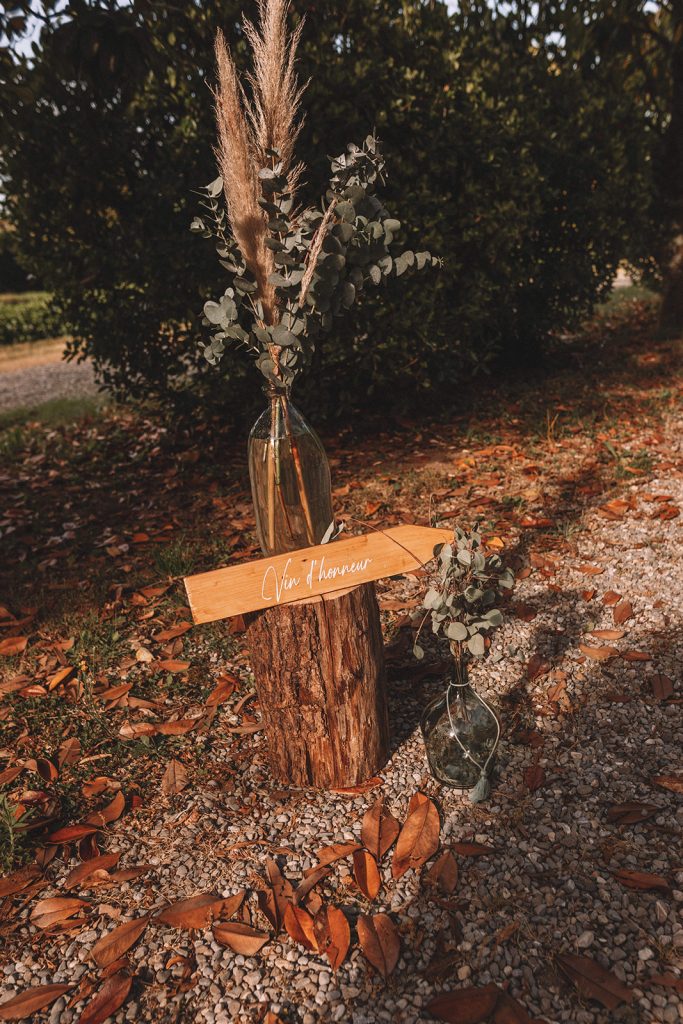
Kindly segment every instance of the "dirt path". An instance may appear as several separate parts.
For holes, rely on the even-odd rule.
[[[75,398],[97,394],[97,388],[91,363],[66,363],[62,358],[64,339],[50,339],[43,342],[8,347],[0,350],[0,412],[6,412],[21,408],[32,408],[52,399]]]

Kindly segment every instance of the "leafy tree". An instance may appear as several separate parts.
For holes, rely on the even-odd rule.
[[[546,333],[572,326],[605,293],[620,258],[646,259],[652,184],[645,108],[635,90],[625,90],[614,61],[583,64],[553,43],[541,24],[522,17],[523,4],[507,4],[505,13],[465,0],[451,16],[443,3],[393,0],[320,0],[313,6],[295,0],[295,12],[308,8],[301,50],[300,78],[312,77],[305,101],[307,118],[299,145],[313,184],[325,174],[328,156],[375,127],[391,166],[386,205],[404,210],[416,236],[403,238],[444,258],[444,269],[428,281],[390,281],[377,298],[367,298],[316,352],[308,397],[328,413],[347,402],[398,407],[427,392],[450,395],[454,382],[499,360],[535,359]],[[240,23],[242,4],[229,0],[174,5],[164,0],[136,0],[126,7],[104,0],[71,0],[66,5],[38,4],[43,27],[31,61],[6,48],[0,64],[5,81],[0,100],[0,171],[5,179],[7,213],[20,234],[22,258],[53,292],[74,334],[73,355],[92,355],[105,381],[127,393],[152,394],[195,403],[244,394],[237,365],[226,378],[211,372],[201,356],[203,302],[226,288],[206,246],[186,233],[195,210],[192,190],[213,180],[212,38],[220,25],[239,61],[244,52]]]

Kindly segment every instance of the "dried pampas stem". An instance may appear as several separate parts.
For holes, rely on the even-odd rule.
[[[276,306],[274,287],[267,280],[273,269],[272,253],[265,244],[267,233],[267,223],[265,215],[258,203],[261,194],[254,142],[251,129],[244,112],[242,97],[235,66],[222,33],[218,31],[215,47],[218,73],[218,88],[215,93],[218,142],[216,153],[222,177],[231,228],[247,266],[256,280],[266,322],[274,323]]]
[[[267,150],[279,150],[283,173],[287,178],[290,192],[294,193],[303,168],[303,164],[292,165],[294,148],[301,126],[296,119],[305,85],[299,88],[295,71],[296,54],[303,25],[303,20],[290,36],[287,32],[286,21],[290,4],[289,0],[258,0],[259,20],[258,28],[248,21],[244,22],[245,33],[252,47],[254,71],[246,77],[252,89],[253,98],[248,111],[258,158],[262,167],[268,163]]]
[[[313,239],[308,253],[306,269],[301,284],[298,302],[299,306],[303,306],[308,290],[315,272],[318,257],[320,253],[327,231],[328,225],[332,218],[336,204],[337,206],[337,199],[333,198],[329,205]]]

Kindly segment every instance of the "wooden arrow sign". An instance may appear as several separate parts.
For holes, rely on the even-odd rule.
[[[287,604],[338,591],[396,574],[413,571],[432,558],[434,545],[452,540],[452,530],[406,525],[336,541],[188,577],[184,579],[194,623],[204,623],[282,604]]]

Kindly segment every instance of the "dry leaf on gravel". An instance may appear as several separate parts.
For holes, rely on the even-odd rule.
[[[399,834],[400,828],[399,822],[389,811],[385,811],[383,799],[379,799],[364,813],[361,829],[361,839],[366,849],[379,861],[391,846]]]
[[[640,802],[631,801],[614,805],[608,809],[607,814],[608,821],[621,825],[637,824],[648,820],[659,813],[660,809],[655,805],[639,803]]]
[[[419,868],[437,852],[439,844],[440,822],[438,811],[433,802],[422,793],[416,793],[411,799],[408,816],[399,835],[394,853],[392,864],[392,874],[395,879],[400,878],[410,868]]]
[[[108,805],[101,810],[93,813],[86,818],[86,823],[101,827],[118,819],[125,809],[125,797],[120,790]]]
[[[174,903],[167,907],[157,915],[156,920],[176,928],[201,929],[208,927],[218,917],[223,915],[225,905],[230,904],[238,898],[241,904],[244,894],[240,893],[227,899],[213,892],[207,892]]]
[[[318,862],[316,866],[307,870],[304,875],[309,874],[321,867],[326,866],[351,855],[361,848],[357,842],[334,844],[318,849],[315,855]]]
[[[677,774],[665,774],[657,776],[652,779],[653,784],[676,793],[683,793],[683,775]]]
[[[669,891],[670,886],[666,879],[661,876],[650,873],[627,869],[618,869],[613,872],[613,877],[622,884],[628,888],[646,891],[657,890]]]
[[[0,1004],[0,1021],[13,1021],[26,1019],[48,1006],[68,991],[71,986],[65,984],[38,985],[29,988]]]
[[[360,915],[357,922],[357,931],[361,948],[365,956],[372,965],[385,980],[390,976],[397,964],[400,951],[400,939],[395,924],[387,914],[380,913],[372,916],[366,915]]]
[[[23,890],[42,873],[37,865],[30,865],[22,868],[0,880],[0,898],[12,895]]]
[[[65,827],[52,833],[47,836],[47,842],[53,844],[59,844],[77,841],[93,834],[98,831],[97,826],[90,824],[86,825],[74,825]]]
[[[259,930],[249,925],[238,922],[216,922],[213,926],[213,934],[216,941],[223,945],[227,946],[235,952],[244,956],[254,956],[269,939],[268,933]]]
[[[345,915],[339,908],[332,906],[321,908],[314,918],[314,931],[319,952],[326,955],[333,971],[337,971],[346,957],[351,942],[350,928]]]
[[[539,653],[535,653],[528,662],[526,669],[527,679],[531,682],[541,677],[551,670],[551,663],[542,657]]]
[[[558,966],[574,985],[583,997],[597,999],[607,1010],[614,1010],[622,1003],[630,1003],[633,998],[633,992],[612,973],[604,968],[593,959],[573,954],[564,954],[557,958]]]
[[[175,795],[181,792],[188,784],[188,775],[183,763],[173,758],[168,764],[163,776],[161,783],[161,789],[164,794],[169,795]]]
[[[428,1013],[447,1024],[479,1024],[490,1019],[496,1007],[501,991],[495,983],[480,987],[469,987],[450,992],[445,992],[430,1001],[427,1005]]]
[[[616,604],[613,609],[613,620],[616,625],[620,625],[633,616],[633,608],[631,602],[627,600],[623,600]]]
[[[426,877],[430,883],[434,884],[442,893],[447,894],[453,893],[457,885],[458,877],[458,867],[457,862],[451,850],[445,850],[428,871]]]
[[[381,886],[381,880],[375,857],[365,849],[355,851],[353,855],[353,872],[356,883],[365,897],[372,902],[377,896]]]
[[[132,947],[145,930],[150,920],[150,914],[121,924],[100,938],[91,951],[91,955],[100,968],[104,968],[118,960]]]
[[[50,929],[71,918],[83,908],[88,906],[86,901],[73,897],[49,897],[40,901],[33,907],[30,917],[31,922],[37,927],[42,930]]]
[[[485,856],[495,852],[495,847],[488,846],[484,844],[472,842],[455,842],[451,847],[454,852],[460,856],[470,857]]]
[[[69,872],[64,882],[64,888],[67,890],[83,884],[92,874],[99,871],[107,872],[118,863],[121,852],[117,851],[112,853],[94,857],[80,863]]]
[[[648,980],[649,984],[673,988],[683,994],[683,977],[681,977],[668,973],[666,974],[660,974],[652,975]]]
[[[381,777],[375,776],[354,786],[332,789],[331,792],[346,796],[353,796],[362,795],[370,791],[383,785],[384,781]]]
[[[20,636],[12,636],[0,641],[0,655],[9,656],[13,656],[23,652],[27,646],[28,638]]]
[[[618,650],[611,646],[594,647],[581,643],[579,647],[582,653],[592,660],[599,661],[603,661],[608,660],[618,655]]]
[[[667,700],[673,695],[674,691],[673,682],[669,676],[659,672],[655,672],[649,679],[653,694],[656,700],[661,701]]]
[[[544,768],[536,761],[527,767],[524,773],[524,782],[529,791],[533,792],[540,788],[545,783],[545,775]]]
[[[286,909],[283,922],[285,929],[291,938],[308,950],[317,952],[318,946],[313,917],[302,907],[289,904]]]
[[[86,1006],[78,1020],[78,1024],[102,1024],[109,1017],[113,1016],[126,1000],[132,984],[132,978],[125,971],[120,971],[107,979],[91,1002]]]

